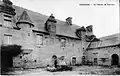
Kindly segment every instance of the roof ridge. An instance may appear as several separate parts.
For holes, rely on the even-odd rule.
[[[106,39],[118,36],[120,37],[120,33],[116,33],[114,34],[113,34],[101,37],[98,39],[105,39],[108,38]]]
[[[45,16],[49,18],[49,16],[36,11],[35,11],[28,9],[25,8],[20,6],[17,6],[18,7],[31,12],[35,13],[39,15]],[[67,21],[61,20],[56,18],[56,19],[59,23],[60,20],[60,22],[64,22],[65,23]],[[81,27],[79,25],[73,24],[71,25],[74,26]],[[17,5],[13,5],[15,6]]]
[[[16,13],[16,20],[19,15],[20,17],[22,13],[25,9],[27,11],[30,17],[34,23],[35,25],[34,29],[38,29],[37,30],[46,32],[44,28],[45,28],[45,24],[46,20],[50,17],[49,16],[41,14],[42,13],[37,12],[27,9],[26,9],[22,7],[16,6],[14,4],[14,7],[16,10],[17,15]],[[78,38],[75,34],[75,30],[78,28],[80,28],[80,26],[74,24],[71,26],[67,26],[67,24],[65,24],[66,22],[62,20],[60,20],[56,18],[57,21],[56,26],[57,31],[56,34],[64,35],[67,36],[71,37]]]

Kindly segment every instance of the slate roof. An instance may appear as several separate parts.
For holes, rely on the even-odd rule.
[[[15,15],[16,22],[17,20],[21,15],[23,12],[23,11],[27,11],[27,12],[30,17],[32,21],[35,25],[34,29],[37,29],[38,31],[47,32],[44,27],[46,26],[44,25],[46,21],[48,18],[48,16],[35,12],[32,11],[21,7],[15,6],[13,6],[16,12],[16,17]],[[80,28],[80,26],[74,25],[74,24],[70,26],[71,25],[69,25],[64,21],[63,21],[56,19],[57,20],[56,27],[56,34],[61,35],[67,36],[75,38],[78,38],[75,33],[76,29],[79,28]]]
[[[94,48],[105,47],[109,46],[120,45],[120,33],[116,33],[118,34],[115,34],[103,37],[99,38],[101,40],[96,42],[91,42],[90,46],[87,48]]]
[[[101,40],[106,40],[107,38],[107,40],[112,38],[119,37],[120,37],[120,33],[115,33],[117,34],[114,34],[102,37],[98,38]]]

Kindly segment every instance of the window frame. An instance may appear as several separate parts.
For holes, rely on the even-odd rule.
[[[61,44],[62,49],[63,48],[66,47],[66,43],[66,38],[64,37],[60,37],[59,40]],[[65,40],[64,42],[62,42],[60,41],[63,39]]]
[[[12,16],[7,14],[3,14],[4,26],[7,27],[12,27]]]
[[[41,34],[36,34],[37,38],[36,36],[37,40],[37,45],[43,45],[43,43],[44,37],[43,39],[44,35],[40,33]],[[41,40],[43,42],[39,42],[38,37],[42,37]]]
[[[4,42],[4,44],[11,45],[12,44],[12,35],[9,35],[9,34],[4,34],[4,37],[7,37],[7,43],[6,42]],[[5,39],[5,38],[4,38]],[[4,41],[5,41],[5,40]]]

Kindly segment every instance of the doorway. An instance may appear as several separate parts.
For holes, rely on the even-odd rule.
[[[97,58],[94,58],[94,65],[97,65]]]
[[[72,65],[76,65],[76,57],[72,57]]]
[[[119,65],[119,56],[117,54],[113,54],[111,57],[112,61],[111,59],[111,65]]]

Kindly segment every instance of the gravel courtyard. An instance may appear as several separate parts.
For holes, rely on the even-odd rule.
[[[25,70],[19,69],[13,72],[9,72],[8,74],[13,75],[23,75],[27,76],[32,75],[120,75],[120,68],[116,67],[108,67],[94,66],[73,66],[73,70],[71,71],[65,71],[51,72],[45,70],[47,69],[44,68],[30,69]]]

